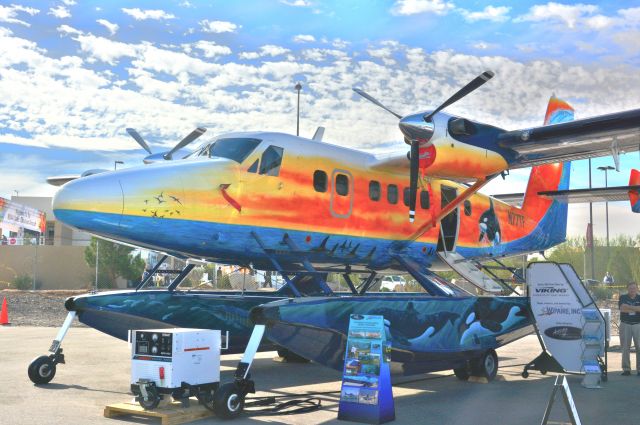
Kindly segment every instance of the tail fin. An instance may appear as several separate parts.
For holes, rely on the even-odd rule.
[[[564,190],[569,188],[570,162],[560,163],[546,164],[532,167],[530,176],[522,207],[523,212],[528,216],[538,221],[548,217],[547,222],[554,224],[554,232],[561,232],[563,240],[566,232],[567,204],[559,204],[550,211],[553,201],[537,194],[539,191]],[[574,109],[566,102],[557,98],[553,95],[549,101],[545,117],[544,125],[570,121],[574,120]],[[550,213],[554,217],[549,217]]]
[[[640,191],[632,188],[629,192],[629,197],[631,205],[631,208],[634,213],[640,213]],[[629,186],[633,186],[640,185],[640,171],[637,170],[632,168],[629,181]]]

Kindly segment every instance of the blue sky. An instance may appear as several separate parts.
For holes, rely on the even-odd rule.
[[[51,195],[55,189],[43,183],[47,175],[78,173],[91,168],[111,168],[115,160],[125,161],[125,166],[139,165],[144,154],[123,130],[130,126],[137,128],[156,150],[170,147],[198,125],[208,128],[207,136],[227,131],[260,129],[295,132],[295,81],[303,81],[301,134],[311,135],[318,124],[327,127],[325,138],[335,144],[371,148],[401,145],[396,119],[355,96],[349,88],[359,85],[402,114],[433,107],[484,69],[493,69],[497,76],[478,92],[447,109],[451,112],[509,129],[540,125],[548,97],[554,92],[574,105],[578,118],[640,107],[640,1],[583,3],[528,1],[519,2],[434,0],[364,1],[283,0],[230,2],[226,1],[37,1],[15,0],[0,4],[0,167],[5,178],[0,180],[0,196],[10,196],[15,189],[26,195]],[[522,191],[528,174],[522,170],[486,189],[491,193]],[[610,184],[627,184],[629,168],[639,165],[638,153],[623,156],[621,173],[610,173]],[[572,187],[586,187],[588,176],[583,162],[574,164]],[[621,224],[633,218],[622,203],[612,206],[621,233],[630,230]],[[582,234],[584,207],[572,207],[571,233]],[[601,172],[594,173],[594,185],[605,183]],[[612,163],[610,158],[594,160],[594,166]]]

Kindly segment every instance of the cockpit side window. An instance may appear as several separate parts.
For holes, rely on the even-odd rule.
[[[209,157],[218,157],[230,159],[236,162],[241,163],[251,154],[261,141],[260,139],[246,138],[226,138],[224,139],[219,139],[207,149],[203,150],[203,154],[208,154]]]
[[[261,175],[278,176],[279,174],[283,156],[283,148],[274,145],[270,145],[265,151],[262,156],[260,161],[259,174]]]

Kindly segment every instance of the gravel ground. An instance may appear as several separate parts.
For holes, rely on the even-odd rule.
[[[84,293],[87,291],[71,291],[67,290],[35,291],[0,290],[0,302],[5,297],[7,298],[9,317],[12,326],[28,326],[57,327],[61,326],[67,314],[67,311],[64,306],[64,302],[68,297]],[[79,321],[75,320],[72,325],[85,327]]]

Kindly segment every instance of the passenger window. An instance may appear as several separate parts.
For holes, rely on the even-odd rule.
[[[375,201],[379,201],[381,196],[381,186],[379,182],[377,181],[370,181],[369,186],[369,196],[371,200]]]
[[[315,191],[320,192],[326,192],[328,180],[326,172],[325,172],[321,170],[316,170],[313,175],[313,184]]]
[[[389,184],[387,190],[387,199],[390,204],[396,204],[398,201],[398,189],[397,185]]]
[[[266,149],[261,158],[260,165],[260,169],[259,174],[261,175],[278,176],[283,156],[283,148],[271,145]]]
[[[472,208],[471,203],[469,200],[465,200],[467,201],[464,201],[464,213],[466,216],[470,216],[472,212]]]
[[[403,193],[403,202],[405,206],[409,206],[410,204],[409,199],[410,201],[410,189],[408,188],[404,188]]]
[[[422,209],[429,209],[430,206],[429,193],[428,191],[421,191],[420,196],[420,204]]]
[[[349,193],[349,181],[347,176],[343,174],[337,174],[336,177],[335,185],[335,189],[338,195],[345,196]]]

